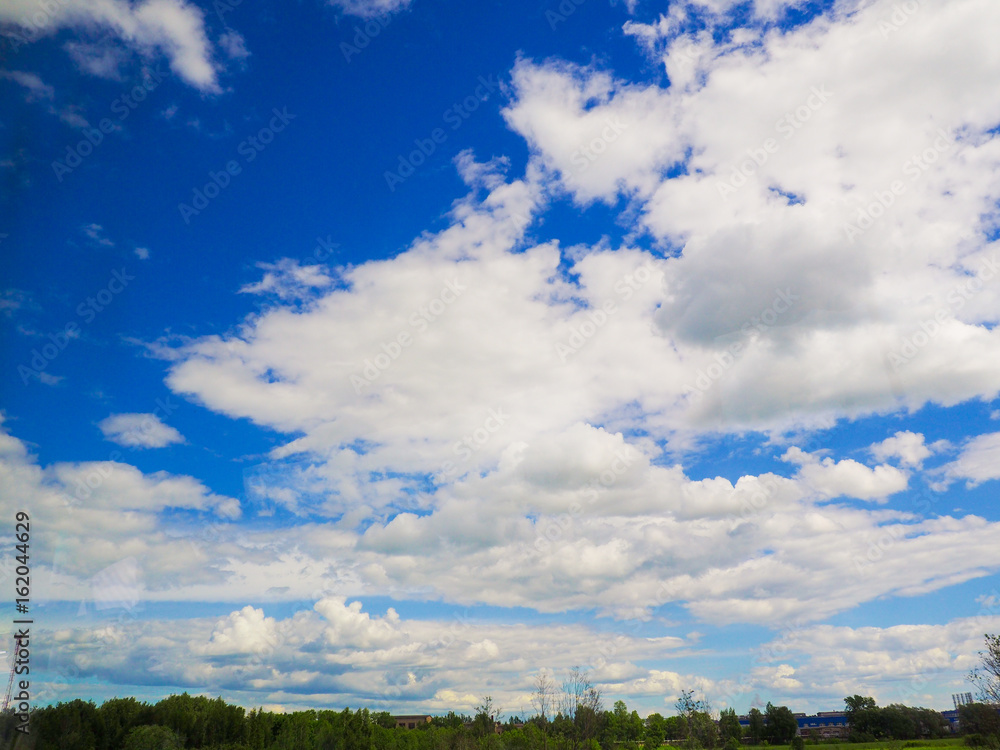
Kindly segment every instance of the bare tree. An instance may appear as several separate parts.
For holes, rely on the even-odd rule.
[[[541,718],[543,722],[548,720],[548,714],[552,711],[555,698],[556,686],[547,673],[541,671],[535,678],[535,690],[532,696],[531,703],[537,715]]]
[[[578,667],[574,667],[563,687],[563,714],[572,720],[578,734],[578,740],[587,740],[595,737],[600,721],[600,716],[603,710],[601,691],[591,683],[588,672]]]
[[[978,696],[983,703],[994,704],[1000,704],[1000,635],[985,634],[986,651],[979,651],[980,665],[969,672],[968,679],[975,684],[978,689]]]

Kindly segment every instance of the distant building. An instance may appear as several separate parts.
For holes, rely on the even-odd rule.
[[[956,734],[959,730],[959,712],[956,708],[955,710],[948,710],[940,712],[947,721],[951,732]]]
[[[832,738],[843,738],[848,736],[849,731],[846,713],[842,711],[833,711],[831,712],[818,712],[814,715],[797,717],[798,727],[797,734],[809,736],[815,731],[821,739]]]
[[[431,715],[399,715],[391,717],[395,723],[397,728],[414,729],[421,725],[428,724],[432,721]]]
[[[809,736],[814,733],[821,739],[847,737],[849,731],[845,711],[833,711],[831,712],[818,712],[814,715],[809,715],[802,713],[793,713],[798,724],[797,735],[804,736]],[[743,728],[749,727],[749,719],[746,715],[737,717]]]

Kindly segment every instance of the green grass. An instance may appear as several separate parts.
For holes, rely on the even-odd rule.
[[[896,747],[902,750],[915,750],[926,749],[941,750],[947,748],[963,746],[963,737],[945,737],[947,738],[903,741],[885,740],[862,743],[839,742],[835,743],[822,742],[815,744],[807,740],[805,746],[807,748],[820,748],[824,750],[891,750]],[[771,745],[761,750],[787,750],[791,745]]]

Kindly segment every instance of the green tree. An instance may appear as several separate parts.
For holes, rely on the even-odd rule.
[[[787,744],[796,736],[798,727],[797,721],[789,708],[785,706],[775,706],[768,701],[765,711],[766,734],[769,741],[773,744]]]
[[[1000,714],[996,706],[979,703],[974,703],[959,706],[959,724],[960,730],[964,735],[977,734],[987,738],[993,736],[1000,736]]]
[[[736,713],[734,709],[730,707],[721,711],[718,726],[722,742],[725,743],[732,738],[738,742],[742,737],[743,730]]]
[[[617,700],[607,718],[609,733],[614,742],[621,743],[626,741],[626,733],[629,717],[629,713],[626,703],[621,700]]]
[[[179,736],[173,731],[165,726],[153,725],[147,725],[131,729],[121,750],[183,750],[184,746]]]
[[[687,721],[685,717],[681,715],[666,717],[665,722],[665,727],[666,739],[673,740],[679,740],[687,738]]]
[[[645,750],[657,750],[662,746],[667,734],[667,720],[660,714],[655,712],[646,717],[645,723],[644,746]]]
[[[880,713],[874,698],[855,695],[845,698],[845,711],[852,741],[868,741],[880,738],[884,734],[882,730]]]
[[[891,704],[881,709],[880,719],[882,728],[888,737],[897,740],[913,740],[921,736],[916,710],[900,704]]]
[[[758,708],[754,707],[750,709],[748,716],[748,725],[747,732],[752,744],[757,745],[765,736],[766,727],[764,717],[761,711]]]
[[[689,748],[715,748],[718,743],[718,730],[711,716],[711,706],[706,700],[694,698],[694,692],[690,690],[682,690],[681,695],[675,703],[675,707],[679,714],[685,718],[687,727],[687,734],[685,746]]]

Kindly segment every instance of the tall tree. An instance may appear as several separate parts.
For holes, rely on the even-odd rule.
[[[870,697],[856,695],[845,698],[845,713],[850,730],[850,734],[853,740],[878,739],[883,733],[880,712],[874,699]]]
[[[687,731],[686,747],[693,748],[714,748],[718,741],[718,730],[711,716],[711,705],[703,699],[695,699],[693,690],[682,690],[680,695],[675,704],[676,710],[686,719]]]
[[[646,717],[645,724],[646,726],[644,738],[644,746],[645,750],[659,750],[663,743],[667,733],[667,721],[660,713],[654,712]]]
[[[550,711],[552,711],[555,698],[556,686],[547,673],[541,672],[536,676],[534,685],[535,689],[532,695],[531,702],[537,716],[540,717],[543,723],[548,720]]]
[[[719,730],[721,737],[721,742],[726,743],[731,737],[739,741],[742,736],[742,727],[734,709],[730,707],[722,710],[720,714],[719,725]]]
[[[753,745],[758,744],[764,738],[766,729],[764,717],[761,711],[758,708],[754,707],[750,709],[748,716],[748,735]]]
[[[769,702],[766,707],[765,714],[765,721],[768,740],[773,744],[787,744],[796,736],[798,727],[797,721],[789,708],[785,706],[775,706]]]

